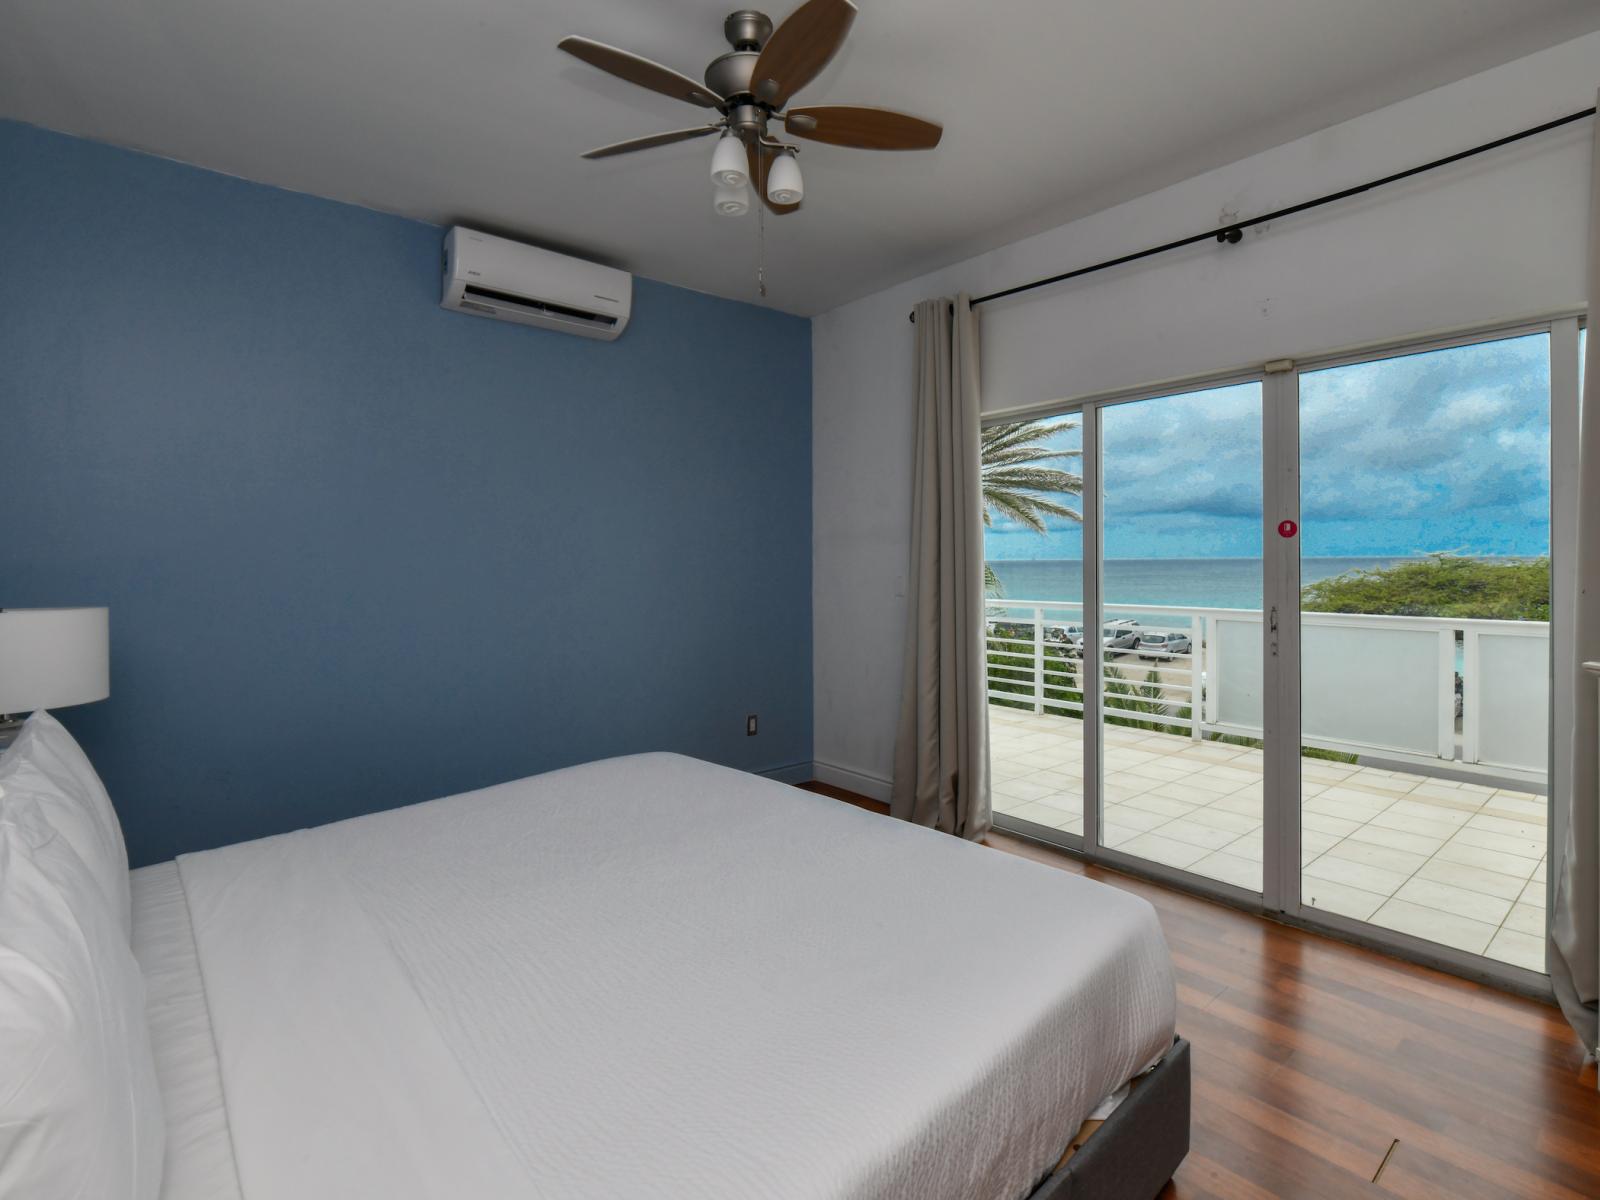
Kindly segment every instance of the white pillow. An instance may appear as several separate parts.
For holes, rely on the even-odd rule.
[[[146,1019],[143,981],[129,944],[88,869],[65,839],[51,827],[36,804],[7,795],[0,806],[0,1073],[0,1196],[100,1200],[156,1200],[161,1186],[165,1135],[160,1095]]]
[[[125,845],[119,823],[108,794],[85,754],[67,730],[49,712],[34,712],[0,760],[0,792],[15,797],[27,795],[37,802],[45,819],[60,832],[90,872],[115,913],[125,939],[131,937],[131,886]]]

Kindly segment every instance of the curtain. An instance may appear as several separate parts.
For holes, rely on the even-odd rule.
[[[893,816],[969,839],[981,839],[991,825],[988,755],[977,323],[967,295],[921,302],[915,312],[916,368],[914,470],[910,564],[907,585],[908,622],[891,807]]]
[[[1557,873],[1548,959],[1553,988],[1568,1020],[1592,1053],[1600,1043],[1597,1001],[1600,997],[1600,746],[1600,703],[1596,703],[1600,678],[1580,669],[1571,710],[1574,722],[1571,813],[1562,862]],[[1580,467],[1576,561],[1575,652],[1580,662],[1600,662],[1600,350],[1595,328],[1590,327],[1587,339],[1580,431]],[[1596,118],[1591,172],[1590,221],[1587,254],[1587,290],[1590,318],[1600,311],[1600,118]]]

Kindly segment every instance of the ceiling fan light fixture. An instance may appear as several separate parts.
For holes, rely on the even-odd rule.
[[[742,189],[748,184],[747,161],[745,146],[741,140],[730,133],[724,133],[715,146],[711,167],[711,178],[719,188]]]
[[[705,69],[703,85],[682,72],[626,50],[574,35],[558,41],[560,51],[629,84],[713,111],[717,117],[695,127],[637,137],[586,151],[585,159],[603,159],[702,138],[716,137],[709,173],[714,187],[713,210],[727,216],[742,216],[753,206],[780,216],[800,210],[805,190],[796,156],[800,148],[768,133],[771,122],[780,121],[783,134],[827,145],[882,151],[928,150],[940,144],[942,126],[918,117],[869,106],[828,104],[791,107],[790,100],[810,85],[840,50],[858,13],[858,0],[799,0],[798,6],[778,24],[756,10],[738,10],[727,17],[722,31],[732,49],[717,56]]]
[[[767,197],[773,204],[792,205],[801,203],[804,193],[802,177],[796,156],[791,152],[781,154],[774,158],[769,171],[767,185]]]
[[[714,188],[713,207],[715,212],[723,216],[736,217],[745,215],[749,210],[751,202],[750,189],[743,183],[736,186],[719,183]]]

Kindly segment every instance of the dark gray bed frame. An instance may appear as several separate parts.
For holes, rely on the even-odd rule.
[[[1190,1149],[1190,1044],[1178,1037],[1171,1052],[1153,1069],[1065,1164],[1055,1171],[1031,1193],[1028,1200],[1153,1200],[1169,1181]]]

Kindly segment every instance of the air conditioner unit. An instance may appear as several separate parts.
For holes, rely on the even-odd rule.
[[[629,273],[458,226],[451,229],[445,237],[442,307],[455,311],[547,328],[605,340],[617,339],[626,327],[631,313],[632,279]]]

